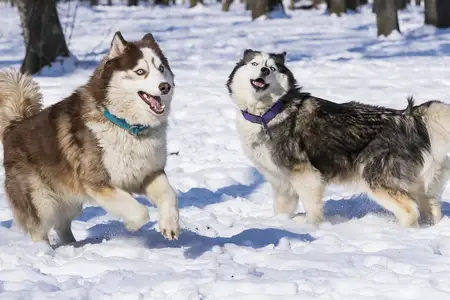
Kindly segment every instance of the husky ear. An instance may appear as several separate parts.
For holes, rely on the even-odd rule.
[[[109,53],[109,58],[111,59],[116,57],[123,53],[127,45],[127,42],[123,37],[120,31],[117,31],[115,34],[113,39],[111,43],[111,47]]]
[[[274,54],[275,58],[281,62],[283,64],[285,63],[286,55],[287,55],[286,51],[284,51],[281,53]]]
[[[246,49],[244,52],[242,59],[244,63],[247,63],[253,59],[259,52],[252,49]]]
[[[155,38],[154,37],[151,33],[147,33],[142,39],[142,40],[147,41],[156,42]]]
[[[254,52],[256,52],[252,49],[246,49],[243,54],[244,57]]]

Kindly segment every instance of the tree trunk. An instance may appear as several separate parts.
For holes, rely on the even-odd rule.
[[[107,4],[110,6],[112,6],[112,0],[108,0]]]
[[[395,0],[396,2],[397,8],[398,10],[402,10],[406,8],[407,4],[407,1],[405,0]]]
[[[437,24],[436,26],[440,28],[446,28],[450,27],[450,1],[448,0],[436,0],[437,20]]]
[[[284,7],[282,1],[283,0],[252,0],[248,2],[251,10],[252,20],[254,20],[259,17],[265,15],[269,18],[270,18],[270,13],[279,10],[284,14],[285,14]]]
[[[283,14],[285,15],[285,11],[284,7],[283,2],[282,0],[269,0],[268,3],[268,12],[270,13],[272,12],[279,11]]]
[[[360,0],[360,6],[365,5],[369,4],[368,3],[368,0]]]
[[[245,10],[251,10],[251,0],[245,0]]]
[[[139,4],[139,0],[128,0],[128,6],[138,6]]]
[[[425,24],[427,24],[436,26],[437,24],[437,15],[436,4],[436,0],[424,0],[425,4]]]
[[[334,13],[340,16],[341,14],[346,12],[346,0],[329,0],[329,13],[330,15]]]
[[[396,30],[400,32],[398,20],[397,10],[396,3],[391,0],[376,0],[376,16],[377,20],[378,36],[382,35],[389,36],[392,32]]]
[[[288,8],[292,10],[295,10],[295,0],[290,0],[290,4]]]
[[[159,5],[168,6],[170,5],[169,0],[155,0],[154,3],[155,5]]]
[[[359,5],[360,0],[346,0],[346,8],[350,10],[356,11]]]
[[[98,0],[90,0],[90,4],[91,6],[95,6],[98,5]]]
[[[14,0],[19,12],[26,50],[25,57],[21,67],[21,73],[29,72],[31,74],[39,72],[43,66],[49,66],[59,57],[69,57],[69,52],[58,16],[55,0]]]
[[[252,20],[254,20],[259,17],[267,14],[268,12],[268,0],[251,0],[249,4],[250,5]]]
[[[222,9],[224,12],[228,12],[232,3],[233,3],[233,0],[223,0],[222,3]]]
[[[420,0],[415,0],[415,4],[418,6],[421,6],[421,2],[423,1]]]
[[[203,4],[203,0],[190,0],[190,4],[189,8],[193,8],[194,7],[199,3]]]
[[[324,1],[320,0],[313,0],[313,8],[318,9],[320,4]]]

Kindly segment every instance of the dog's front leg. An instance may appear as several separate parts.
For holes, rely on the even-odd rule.
[[[91,188],[87,188],[88,195],[97,201],[98,204],[103,207],[106,211],[124,219],[126,228],[131,231],[135,231],[139,229],[149,221],[149,215],[147,207],[139,203],[127,192],[118,188],[111,187],[104,187],[95,189]]]
[[[178,239],[179,233],[179,214],[177,196],[174,190],[169,183],[164,171],[160,171],[146,178],[143,185],[144,191],[147,197],[159,210],[159,227],[162,234],[165,238],[171,240]]]

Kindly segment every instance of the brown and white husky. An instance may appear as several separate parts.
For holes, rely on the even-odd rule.
[[[76,90],[70,96],[42,110],[40,88],[29,75],[8,69],[0,72],[0,135],[3,139],[6,194],[14,214],[14,221],[30,234],[33,241],[48,241],[48,231],[54,227],[63,244],[75,241],[71,228],[71,222],[80,212],[84,203],[98,204],[107,211],[123,219],[127,228],[132,231],[139,229],[149,221],[148,209],[133,198],[131,193],[144,194],[159,208],[159,228],[166,239],[177,239],[179,234],[179,215],[176,193],[169,183],[164,171],[167,156],[166,143],[166,130],[170,105],[174,90],[174,77],[167,60],[152,35],[148,34],[138,41],[128,43],[118,31],[112,41],[110,51],[100,63],[87,83]]]

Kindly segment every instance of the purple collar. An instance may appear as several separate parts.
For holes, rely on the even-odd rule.
[[[263,125],[264,132],[270,136],[268,128],[268,123],[273,119],[281,112],[283,111],[285,102],[283,97],[280,99],[275,103],[261,116],[252,114],[247,111],[241,111],[244,118],[248,121],[254,123]]]

